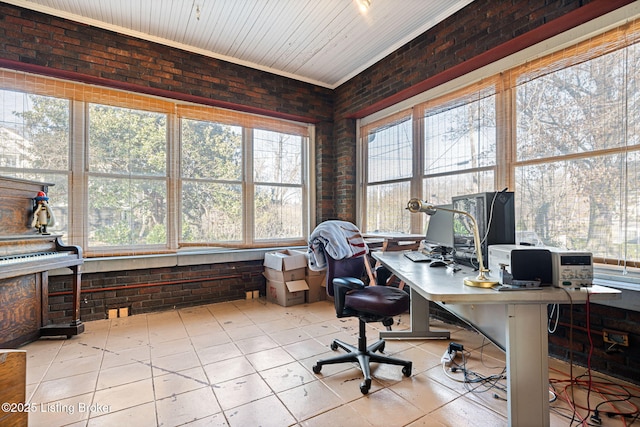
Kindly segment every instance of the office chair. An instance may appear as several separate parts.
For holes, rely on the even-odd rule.
[[[366,323],[380,321],[388,328],[393,324],[393,317],[408,311],[410,304],[410,297],[406,292],[397,288],[388,286],[366,286],[361,279],[365,269],[365,259],[366,255],[338,260],[332,259],[325,251],[325,257],[327,262],[326,287],[328,294],[334,297],[335,307],[338,318],[347,317],[359,317],[359,334],[357,347],[336,339],[331,343],[331,349],[335,351],[340,347],[348,353],[317,361],[312,368],[314,373],[320,373],[323,365],[350,362],[357,362],[364,375],[364,380],[360,385],[361,394],[367,394],[371,386],[370,362],[384,363],[403,366],[402,373],[408,378],[412,373],[412,362],[373,353],[384,351],[385,341],[381,339],[367,347],[366,332]]]

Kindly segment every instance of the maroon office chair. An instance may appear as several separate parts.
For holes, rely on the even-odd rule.
[[[393,317],[408,311],[410,304],[410,296],[403,290],[388,286],[366,286],[362,280],[365,268],[365,256],[334,260],[325,253],[327,263],[326,288],[329,295],[334,297],[336,313],[338,318],[347,317],[359,317],[359,334],[357,347],[336,339],[331,344],[331,349],[335,351],[340,347],[348,353],[317,361],[312,368],[314,373],[320,373],[323,365],[357,361],[364,375],[364,380],[360,385],[360,389],[363,394],[368,394],[371,385],[370,362],[382,363],[403,366],[402,373],[408,378],[412,373],[412,362],[390,357],[375,353],[384,351],[385,341],[381,339],[367,347],[366,332],[366,323],[381,321],[388,329],[393,323]]]

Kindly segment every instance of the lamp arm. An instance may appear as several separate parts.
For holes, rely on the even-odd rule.
[[[479,265],[479,273],[476,279],[482,281],[488,280],[484,274],[490,270],[485,268],[480,243],[479,230],[475,218],[468,212],[438,206],[438,207],[423,201],[417,198],[412,198],[407,204],[406,209],[413,213],[422,212],[431,215],[438,210],[441,210],[463,215],[470,219],[473,227],[474,243],[476,253]]]

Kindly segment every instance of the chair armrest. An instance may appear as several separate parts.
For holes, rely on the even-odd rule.
[[[362,280],[352,277],[333,278],[334,296],[334,303],[337,315],[337,317],[346,317],[354,315],[350,312],[345,312],[344,304],[346,294],[350,291],[364,288],[365,284]]]

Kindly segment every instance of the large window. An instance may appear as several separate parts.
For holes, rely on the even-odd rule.
[[[516,139],[515,186],[518,205],[518,228],[535,233],[545,244],[590,251],[606,262],[640,261],[640,194],[638,189],[640,184],[640,130],[638,119],[640,115],[640,45],[617,46],[618,38],[615,30],[605,43],[593,47],[585,44],[577,46],[574,55],[557,54],[538,64],[530,64],[523,73],[516,74]]]
[[[255,240],[267,240],[275,237],[284,239],[289,238],[304,238],[304,211],[303,171],[302,164],[304,141],[300,136],[255,129],[253,133],[253,184],[254,188],[253,197],[255,216]]]
[[[410,197],[419,197],[435,204],[449,204],[452,196],[510,188],[516,195],[516,230],[518,236],[527,236],[527,242],[592,252],[599,262],[637,267],[640,262],[640,28],[640,23],[632,22],[572,47],[501,72],[464,88],[442,93],[412,107],[413,126],[389,136],[382,151],[387,158],[407,157],[405,145],[411,144],[414,165],[410,176],[381,175],[379,181],[363,180],[363,197],[368,197],[380,187],[411,182],[410,196],[404,190],[394,189],[402,200],[394,202],[401,207]],[[397,117],[392,115],[387,118],[363,119],[360,144],[365,161],[370,162],[380,155],[370,141],[378,137],[375,130],[398,127]],[[411,220],[410,231],[404,222],[387,222],[387,231],[423,233],[421,220]],[[362,214],[366,232],[374,231],[372,216],[376,207],[367,201]],[[412,135],[414,140],[407,142],[405,135]],[[387,166],[394,171],[394,161]]]
[[[182,147],[181,170],[182,194],[182,206],[181,238],[183,242],[227,242],[242,241],[243,220],[242,151],[242,128],[199,120],[181,119]]]
[[[69,213],[70,141],[71,137],[70,116],[70,100],[48,96],[40,96],[17,91],[0,89],[0,174],[17,178],[39,181],[55,185],[49,186],[50,205],[54,214],[55,224],[51,229],[66,235],[69,231]]]
[[[423,185],[422,198],[436,205],[449,204],[452,196],[475,193],[494,189],[494,174],[496,163],[496,99],[494,82],[490,81],[454,94],[450,96],[420,105],[423,141],[424,160],[422,166]]]
[[[164,252],[195,245],[251,247],[256,245],[303,244],[308,233],[311,199],[308,177],[310,173],[309,152],[311,143],[309,125],[204,106],[189,104],[40,77],[7,70],[0,70],[0,174],[49,183],[49,199],[57,222],[49,231],[62,235],[66,243],[82,245],[87,255]]]
[[[364,140],[367,148],[366,179],[366,228],[369,232],[410,231],[410,224],[409,217],[403,213],[403,208],[411,193],[411,180],[413,176],[413,157],[412,117],[410,111],[398,115],[392,119],[373,124],[364,130]]]
[[[496,99],[494,82],[490,81],[430,102],[418,105],[411,110],[368,124],[361,129],[361,143],[366,155],[366,219],[363,228],[369,233],[399,232],[420,234],[424,232],[423,216],[412,215],[404,208],[411,197],[418,197],[436,205],[449,204],[452,196],[490,190],[494,188],[494,178],[496,163]]]
[[[150,244],[165,244],[167,239],[167,114],[141,111],[95,104],[89,104],[88,109],[88,231],[88,247],[109,246],[132,246]]]

